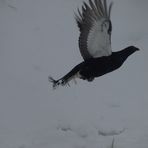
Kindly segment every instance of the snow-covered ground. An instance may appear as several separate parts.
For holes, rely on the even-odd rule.
[[[0,148],[110,148],[114,138],[114,148],[148,148],[148,77],[148,51],[147,47],[148,41],[148,20],[147,16],[148,12],[148,0],[114,0],[114,4],[112,14],[113,31],[112,38],[112,47],[114,51],[119,50],[129,45],[134,45],[142,49],[128,58],[128,59],[120,69],[102,77],[96,79],[91,83],[80,80],[77,81],[77,85],[71,82],[71,87],[61,87],[54,91],[48,81],[48,75],[58,78],[62,76],[78,63],[82,61],[78,47],[78,39],[79,33],[73,16],[76,8],[81,6],[83,0],[0,0]]]

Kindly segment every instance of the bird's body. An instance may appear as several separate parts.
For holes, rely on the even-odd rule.
[[[60,85],[64,85],[68,84],[69,81],[73,79],[78,78],[85,80],[90,81],[94,80],[94,78],[99,77],[103,75],[113,71],[119,68],[129,56],[139,49],[133,46],[130,46],[120,51],[116,52],[112,52],[111,47],[111,36],[112,26],[110,18],[112,3],[108,6],[110,7],[108,9],[107,6],[106,0],[94,0],[94,3],[90,0],[89,1],[90,6],[84,2],[83,6],[82,7],[82,13],[81,13],[78,8],[78,14],[80,15],[76,15],[76,19],[78,26],[80,30],[79,44],[80,52],[84,60],[84,61],[76,66],[67,74],[63,77],[58,80],[55,80],[51,77],[49,77],[49,81],[53,83],[53,88],[55,88]]]

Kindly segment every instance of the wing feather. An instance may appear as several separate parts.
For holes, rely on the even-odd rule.
[[[109,6],[108,8],[107,3],[107,1],[105,0],[89,0],[88,4],[85,2],[83,2],[82,9],[82,13],[78,8],[78,12],[75,16],[76,21],[80,30],[79,43],[80,52],[85,61],[86,60],[90,58],[94,58],[104,56],[108,56],[112,53],[111,48],[111,36],[112,26],[110,18],[111,9],[112,7],[112,2]]]
[[[110,19],[111,14],[111,10],[113,5],[113,2],[111,2],[109,6],[108,15]]]
[[[101,10],[102,10],[102,5],[101,1],[95,0],[95,4],[97,8],[99,16],[103,16],[103,14]]]

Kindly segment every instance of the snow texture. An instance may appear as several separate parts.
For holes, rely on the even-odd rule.
[[[0,148],[113,148],[148,148],[148,79],[148,51],[147,47],[148,39],[148,21],[147,17],[148,11],[148,1],[144,0],[114,0],[111,17],[113,25],[112,40],[112,47],[113,51],[120,50],[130,45],[134,45],[140,48],[141,50],[132,55],[124,64],[120,69],[97,79],[90,83],[78,79],[76,84],[71,84],[71,87],[61,87],[53,92],[52,87],[48,82],[48,74],[58,78],[62,76],[78,63],[82,61],[78,47],[78,29],[74,19],[74,11],[82,5],[82,0],[0,0]]]

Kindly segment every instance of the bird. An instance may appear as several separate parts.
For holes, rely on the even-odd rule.
[[[53,79],[50,75],[48,78],[49,82],[51,82],[54,89],[61,85],[62,86],[69,85],[70,80],[74,80],[77,78],[84,80],[86,80],[89,82],[93,81],[96,78],[102,76],[115,70],[116,70],[121,67],[128,57],[140,49],[132,45],[125,48],[119,51],[114,52],[112,51],[111,42],[112,27],[111,16],[111,12],[113,4],[113,2],[112,2],[108,5],[106,0],[88,0],[88,2],[83,2],[81,10],[78,7],[77,12],[76,14],[75,12],[75,19],[80,32],[79,39],[79,47],[80,53],[83,59],[81,63],[77,65],[69,72],[64,76],[61,78],[57,80]]]

